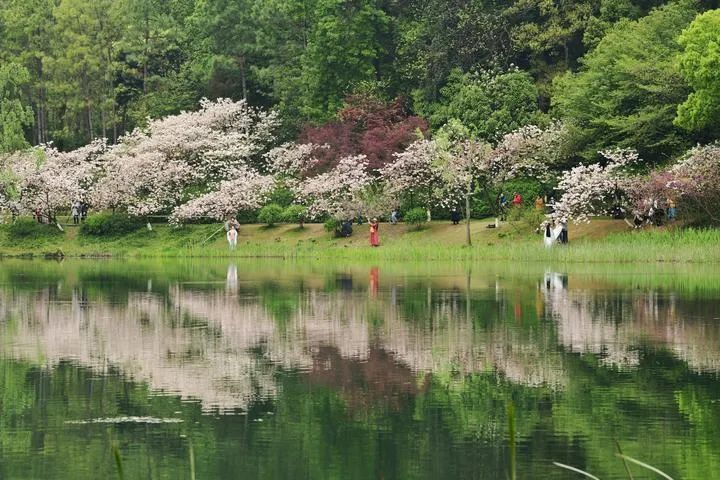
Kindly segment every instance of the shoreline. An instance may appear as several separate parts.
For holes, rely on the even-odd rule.
[[[96,259],[153,258],[226,258],[350,260],[365,261],[452,261],[475,262],[492,261],[591,263],[720,263],[720,230],[703,230],[672,228],[657,228],[630,232],[624,222],[600,219],[586,225],[570,226],[570,245],[545,248],[539,235],[509,224],[503,224],[500,229],[486,229],[489,220],[476,220],[471,223],[473,246],[464,246],[465,225],[453,225],[444,221],[433,222],[419,231],[404,225],[381,224],[381,247],[370,248],[366,234],[367,225],[355,226],[354,236],[347,238],[333,238],[319,224],[309,224],[302,228],[292,225],[269,227],[258,225],[241,225],[237,250],[230,251],[222,234],[206,240],[218,231],[219,224],[191,225],[179,228],[156,224],[151,232],[144,228],[123,236],[109,237],[88,237],[80,235],[77,228],[67,228],[64,233],[41,238],[11,238],[5,228],[0,229],[0,258],[50,259],[75,258]]]

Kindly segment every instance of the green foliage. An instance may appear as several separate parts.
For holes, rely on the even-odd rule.
[[[295,199],[295,195],[293,191],[285,185],[281,184],[273,190],[269,198],[270,203],[279,205],[282,207],[287,207],[292,205],[292,203]]]
[[[283,212],[282,217],[282,221],[289,223],[297,223],[302,225],[305,221],[307,217],[307,210],[305,206],[299,205],[289,205]]]
[[[711,10],[697,17],[687,29],[683,32],[678,41],[684,49],[680,55],[680,69],[685,79],[693,90],[685,102],[679,106],[676,123],[684,128],[693,131],[701,131],[711,129],[716,135],[720,130],[720,73],[720,10]]]
[[[29,82],[29,73],[27,69],[15,63],[0,65],[0,153],[4,153],[27,148],[29,144],[26,139],[24,129],[33,124],[33,112],[31,108],[24,105],[21,88]]]
[[[646,160],[653,162],[664,160],[667,155],[678,153],[687,146],[687,139],[673,124],[677,105],[687,97],[687,87],[680,74],[675,58],[681,49],[675,38],[692,20],[696,13],[693,6],[681,1],[658,9],[637,21],[624,20],[615,25],[596,47],[581,60],[582,66],[578,73],[568,73],[555,80],[553,105],[555,113],[569,123],[573,149],[586,159],[596,159],[597,151],[613,146],[636,148]]]
[[[508,213],[507,220],[516,229],[526,232],[531,232],[537,230],[546,218],[544,211],[535,209],[532,205],[525,207],[511,207]]]
[[[99,213],[101,214],[90,215],[81,226],[80,231],[83,235],[98,237],[112,237],[127,234],[138,230],[142,228],[144,224],[142,220],[138,218],[120,214],[113,214]]]
[[[427,214],[426,210],[420,207],[417,207],[410,210],[404,214],[404,221],[408,224],[419,230],[427,223]]]
[[[439,127],[452,120],[467,128],[472,136],[491,141],[497,141],[504,135],[524,125],[537,122],[541,116],[538,107],[538,91],[531,76],[526,72],[514,70],[499,74],[484,72],[477,74],[464,74],[458,70],[454,70],[449,77],[447,86],[441,89],[441,99],[439,103],[425,106],[419,105],[429,116],[433,125]]]
[[[284,215],[284,209],[280,205],[274,204],[268,204],[261,209],[258,214],[257,218],[259,222],[272,226],[283,221]]]
[[[339,237],[342,225],[342,223],[339,219],[335,218],[328,218],[324,223],[324,228],[326,232],[331,233],[336,237]]]
[[[34,219],[30,217],[18,217],[10,224],[7,227],[8,237],[19,240],[26,240],[52,238],[62,235],[62,231],[59,230],[56,225],[43,224],[39,223]]]

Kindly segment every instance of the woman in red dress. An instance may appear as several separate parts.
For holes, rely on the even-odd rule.
[[[375,247],[379,247],[379,235],[378,230],[379,226],[377,218],[373,218],[370,223],[370,242],[371,246]]]

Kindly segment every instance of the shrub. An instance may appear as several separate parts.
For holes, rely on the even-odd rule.
[[[508,221],[514,228],[529,231],[537,230],[546,219],[545,211],[538,210],[533,207],[526,207],[524,208],[511,208],[508,215]]]
[[[425,209],[418,207],[416,207],[407,212],[404,216],[405,222],[414,226],[417,230],[421,229],[423,225],[427,222],[427,213]]]
[[[142,228],[144,224],[140,218],[121,214],[101,214],[90,215],[81,226],[80,231],[83,235],[103,237],[117,236],[133,232]]]
[[[257,217],[259,222],[272,226],[283,221],[283,216],[284,212],[282,206],[275,204],[268,204],[261,209]]]
[[[331,233],[336,237],[342,236],[341,235],[342,222],[338,219],[334,218],[330,218],[324,222],[324,228],[327,232]]]
[[[282,220],[287,223],[297,223],[302,227],[306,219],[307,214],[307,210],[304,206],[298,205],[290,205],[283,211]]]
[[[8,234],[12,238],[20,239],[43,238],[53,237],[61,235],[63,233],[54,225],[42,224],[30,217],[19,217],[7,227]]]

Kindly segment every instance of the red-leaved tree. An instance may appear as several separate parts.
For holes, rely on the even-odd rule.
[[[368,167],[372,172],[393,161],[393,154],[402,151],[419,137],[418,132],[426,134],[429,124],[424,118],[409,115],[402,101],[397,99],[389,103],[384,102],[370,95],[358,94],[346,98],[344,107],[337,113],[337,120],[323,125],[307,125],[302,129],[299,143],[311,143],[319,145],[329,145],[327,149],[317,152],[318,162],[316,169],[320,171],[326,171],[335,167],[341,158],[356,155],[366,155],[368,162]]]

